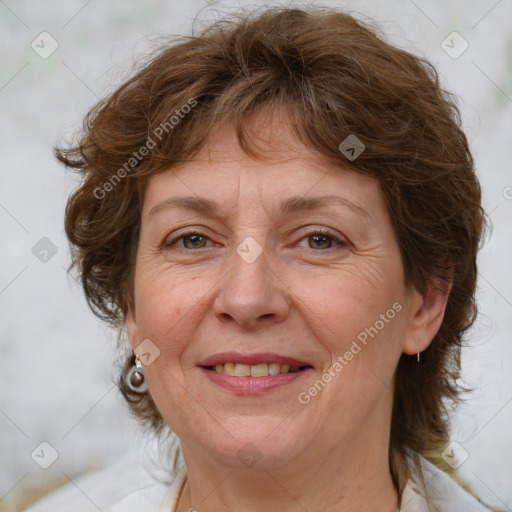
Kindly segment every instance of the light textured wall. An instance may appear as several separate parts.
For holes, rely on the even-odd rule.
[[[194,1],[77,0],[55,1],[4,0],[0,2],[0,224],[1,228],[0,303],[0,510],[33,486],[66,481],[63,471],[72,478],[84,471],[104,465],[129,449],[137,437],[112,381],[112,361],[115,356],[115,334],[103,327],[88,310],[79,287],[64,271],[70,260],[63,229],[63,211],[67,195],[78,182],[52,159],[51,146],[78,127],[84,114],[93,103],[120,82],[136,56],[143,54],[155,34],[187,33],[195,16],[207,18],[238,3]],[[484,191],[484,202],[495,228],[480,256],[480,319],[471,334],[471,347],[463,351],[464,378],[475,390],[454,418],[453,437],[470,455],[459,470],[489,502],[512,508],[512,442],[510,434],[512,415],[512,348],[509,333],[512,328],[512,275],[510,271],[512,198],[512,63],[511,1],[395,0],[384,2],[375,1],[325,2],[376,19],[394,43],[424,54],[437,66],[445,86],[458,96]],[[45,471],[31,459],[31,453],[44,440],[56,449],[60,458]],[[53,44],[59,47],[49,56]]]

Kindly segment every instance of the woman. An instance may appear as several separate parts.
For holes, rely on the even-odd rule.
[[[89,488],[119,489],[118,496],[92,501],[101,510],[224,511],[478,511],[489,510],[428,460],[450,469],[446,404],[457,399],[462,337],[475,319],[476,256],[484,224],[480,188],[454,102],[440,87],[435,70],[424,60],[389,45],[351,16],[332,10],[278,8],[216,23],[198,35],[166,46],[132,78],[91,111],[78,146],[57,150],[58,159],[82,173],[84,181],[67,202],[66,230],[89,304],[97,315],[116,326],[124,326],[131,347],[119,385],[134,414],[161,435],[158,451],[165,454],[168,427],[180,441],[169,457],[176,462],[165,484],[146,476],[128,489],[118,471],[98,475]]]

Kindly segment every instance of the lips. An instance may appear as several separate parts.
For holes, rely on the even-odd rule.
[[[314,369],[308,362],[284,355],[273,353],[263,353],[251,354],[235,352],[223,352],[211,356],[201,361],[199,367],[203,373],[211,382],[240,396],[259,395],[290,385],[307,374]]]

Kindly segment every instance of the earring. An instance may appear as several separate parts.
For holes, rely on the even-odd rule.
[[[126,376],[126,383],[131,390],[137,393],[141,393],[145,392],[147,388],[144,375],[142,364],[138,356],[135,356],[135,364],[129,370]]]
[[[417,356],[417,361],[419,364],[420,360],[420,354],[418,351]]]

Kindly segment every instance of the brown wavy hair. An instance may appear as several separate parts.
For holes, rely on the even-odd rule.
[[[72,248],[72,265],[78,269],[89,306],[99,317],[117,326],[123,325],[129,305],[133,303],[133,279],[142,203],[147,177],[193,158],[222,124],[234,122],[241,147],[251,156],[257,153],[246,135],[247,119],[253,114],[283,108],[289,114],[296,137],[309,147],[343,166],[379,179],[399,243],[407,283],[423,293],[433,280],[452,285],[442,326],[418,364],[415,356],[402,355],[396,371],[389,457],[391,473],[400,494],[419,461],[411,462],[411,453],[429,456],[448,441],[448,408],[459,396],[460,349],[465,332],[475,320],[476,257],[485,224],[485,214],[481,206],[481,191],[454,98],[440,87],[437,72],[426,60],[387,43],[377,31],[345,13],[326,8],[274,8],[238,14],[213,23],[190,36],[173,38],[148,57],[127,81],[88,113],[77,143],[56,150],[57,159],[82,174],[83,182],[68,200],[64,225]],[[135,414],[158,430],[164,423],[149,394],[132,394],[121,375],[119,385]],[[357,136],[367,149],[356,159],[350,162],[338,147],[351,133]],[[134,362],[128,359],[125,370]]]

